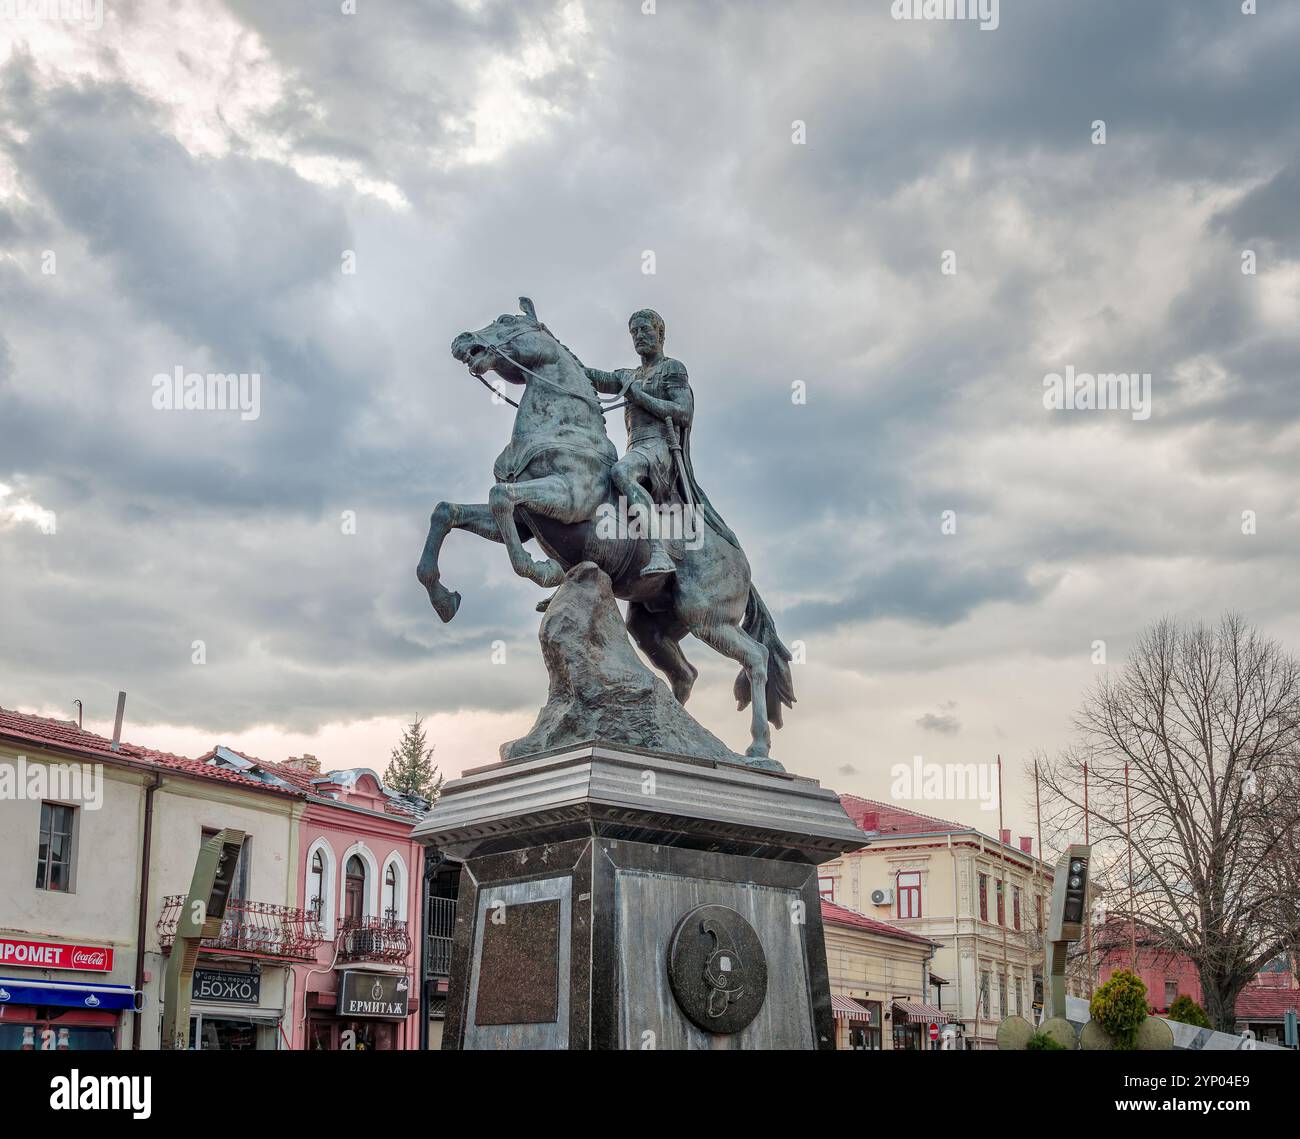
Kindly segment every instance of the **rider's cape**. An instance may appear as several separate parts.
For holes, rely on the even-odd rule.
[[[741,548],[736,536],[723,520],[708,498],[695,477],[690,451],[691,427],[686,427],[680,431],[681,441],[682,465],[691,485],[689,498],[700,507],[706,523],[737,549]],[[678,487],[679,493],[687,488]],[[676,481],[680,482],[680,476]]]

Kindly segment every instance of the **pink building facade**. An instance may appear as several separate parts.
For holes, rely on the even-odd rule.
[[[386,789],[373,769],[359,768],[321,772],[319,761],[309,754],[279,763],[257,760],[220,746],[207,758],[213,763],[255,771],[260,779],[289,785],[307,794],[297,842],[296,895],[318,939],[314,961],[293,964],[292,1001],[287,1005],[283,1030],[293,1050],[407,1050],[421,1047],[420,968],[424,849],[410,834],[429,806],[422,800]]]
[[[300,895],[305,909],[316,914],[324,935],[315,966],[296,966],[295,991],[298,997],[291,1047],[309,1050],[391,1050],[420,1048],[419,963],[423,849],[410,835],[422,813],[404,799],[385,792],[375,772],[360,768],[314,776],[301,831]]]

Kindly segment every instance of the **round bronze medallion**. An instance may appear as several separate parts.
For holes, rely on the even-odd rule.
[[[731,1034],[744,1029],[755,1017],[765,1001],[767,985],[767,962],[757,933],[740,913],[722,905],[702,905],[687,912],[679,921],[669,942],[668,973],[673,995],[685,1015],[698,1027],[713,1034]]]

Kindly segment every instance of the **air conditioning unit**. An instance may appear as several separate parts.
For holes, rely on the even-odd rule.
[[[894,891],[891,887],[886,889],[876,889],[871,892],[871,902],[873,905],[880,906],[892,905],[894,901]]]

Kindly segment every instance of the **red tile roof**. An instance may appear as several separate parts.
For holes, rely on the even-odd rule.
[[[820,903],[823,921],[842,926],[862,929],[882,935],[925,945],[939,944],[929,939],[867,916],[851,909],[823,899]]]
[[[867,813],[874,812],[878,815],[876,830],[881,834],[956,833],[973,832],[974,827],[926,815],[899,807],[893,804],[859,798],[848,794],[840,796],[841,803],[856,825],[865,830],[864,818]]]
[[[198,778],[210,779],[277,794],[297,796],[301,793],[268,784],[228,769],[209,765],[201,759],[193,759],[122,741],[117,752],[113,750],[109,739],[81,728],[74,722],[47,718],[0,709],[0,737],[21,743],[84,754],[109,762],[124,761],[159,767]]]
[[[1238,996],[1235,1009],[1237,1020],[1242,1021],[1283,1019],[1287,1010],[1294,1009],[1300,1012],[1300,990],[1256,987],[1247,987]]]

